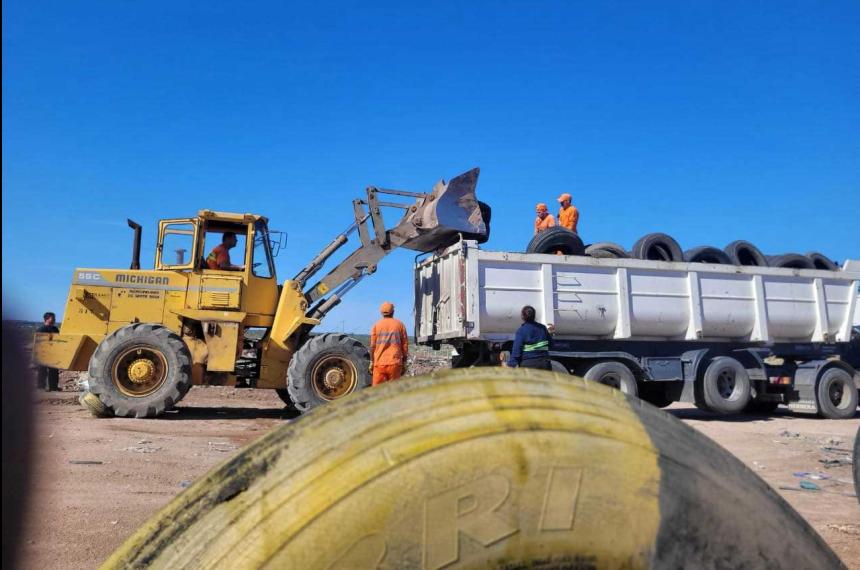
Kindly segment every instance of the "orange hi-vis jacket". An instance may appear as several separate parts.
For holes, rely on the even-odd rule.
[[[230,266],[230,258],[228,248],[222,243],[215,247],[206,258],[207,265],[209,269],[215,270]]]
[[[384,317],[375,323],[371,329],[370,350],[374,366],[399,365],[405,363],[408,353],[408,346],[409,338],[404,324],[399,320],[392,317]]]
[[[545,230],[556,225],[554,217],[550,213],[544,218],[536,217],[535,222],[535,234]]]
[[[572,205],[566,208],[561,208],[558,215],[559,225],[566,228],[571,231],[577,232],[577,226],[579,217],[579,213],[576,207]]]

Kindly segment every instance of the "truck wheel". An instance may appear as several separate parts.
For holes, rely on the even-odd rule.
[[[730,264],[732,263],[728,256],[724,251],[712,246],[699,246],[690,249],[684,252],[684,260],[691,263]]]
[[[559,251],[566,255],[583,255],[585,249],[581,238],[575,233],[563,227],[557,226],[547,229],[535,235],[529,243],[526,249],[526,253],[549,254],[553,254]]]
[[[551,369],[553,372],[561,374],[570,374],[570,372],[565,365],[560,362],[556,360],[550,360]]]
[[[445,371],[387,384],[320,408],[297,421],[280,426],[198,480],[145,523],[105,562],[104,568],[169,567],[416,568],[842,568],[838,558],[815,531],[777,492],[723,448],[667,413],[583,380],[538,370],[484,368]]]
[[[606,385],[619,390],[625,394],[636,397],[638,393],[636,379],[633,373],[625,364],[615,361],[603,361],[595,364],[583,375],[584,379]]]
[[[732,414],[742,412],[751,399],[751,385],[747,371],[741,363],[734,358],[722,356],[711,359],[701,379],[702,394],[705,405],[712,412],[723,414]]]
[[[171,408],[184,397],[191,385],[191,355],[186,345],[178,335],[161,325],[136,323],[119,329],[104,339],[95,350],[89,365],[90,389],[113,414],[120,417],[154,417]]]
[[[684,262],[683,252],[678,242],[668,235],[663,233],[652,233],[644,236],[635,243],[631,251],[632,257],[644,260],[650,260],[674,262]]]
[[[767,258],[756,246],[747,241],[742,240],[738,240],[730,243],[724,248],[724,252],[727,254],[732,264],[744,266],[754,266],[765,267],[769,266]]]
[[[587,246],[584,251],[585,255],[597,258],[612,258],[617,259],[630,257],[629,253],[621,246],[612,242],[600,242]]]
[[[288,367],[288,394],[298,410],[304,413],[317,406],[343,397],[371,385],[372,377],[368,369],[370,361],[369,352],[358,340],[342,334],[329,333],[313,337],[295,353]]]
[[[827,369],[820,375],[816,392],[819,415],[829,419],[846,419],[853,418],[857,409],[858,401],[858,393],[851,374],[842,368],[833,366]]]

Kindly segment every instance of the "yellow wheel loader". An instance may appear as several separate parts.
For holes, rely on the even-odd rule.
[[[176,405],[193,385],[231,385],[275,389],[284,401],[302,412],[370,385],[368,350],[358,341],[344,334],[312,334],[313,330],[350,289],[375,270],[379,261],[398,246],[425,253],[466,238],[487,241],[490,208],[476,199],[475,192],[479,171],[475,168],[448,181],[439,181],[428,194],[367,187],[366,198],[353,200],[354,221],[291,279],[278,285],[273,258],[283,241],[274,240],[265,216],[201,210],[196,217],[160,220],[154,269],[139,269],[141,225],[128,221],[135,233],[131,269],[75,269],[60,333],[36,333],[33,357],[40,366],[89,372],[88,389],[101,402],[103,414],[124,417],[154,417]],[[313,285],[311,279],[355,231],[360,243],[351,254]],[[406,210],[397,224],[386,230],[381,209],[389,206]],[[229,265],[220,262],[212,250],[224,243],[228,248]]]

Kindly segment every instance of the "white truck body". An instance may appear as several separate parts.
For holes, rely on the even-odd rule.
[[[455,339],[489,341],[511,340],[520,323],[520,309],[525,305],[535,306],[538,321],[555,327],[555,338],[593,340],[686,341],[748,343],[836,343],[849,341],[859,314],[860,261],[847,261],[839,271],[753,267],[696,263],[675,263],[654,261],[483,251],[474,242],[464,241],[415,264],[415,335],[418,343],[439,343]]]

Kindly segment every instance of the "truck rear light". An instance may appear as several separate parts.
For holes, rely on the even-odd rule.
[[[770,376],[769,379],[770,384],[785,385],[791,385],[791,376]]]

